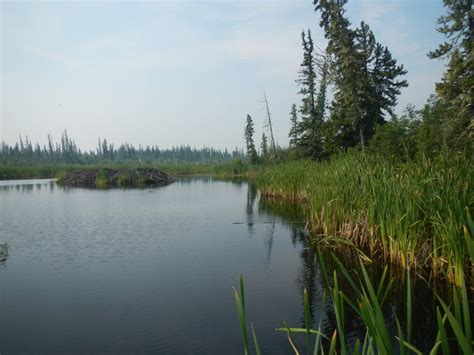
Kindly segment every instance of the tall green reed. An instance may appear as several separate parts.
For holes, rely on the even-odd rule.
[[[305,328],[291,327],[287,324],[277,330],[286,333],[291,347],[295,354],[349,354],[400,354],[405,355],[423,353],[412,344],[413,321],[413,299],[410,269],[407,272],[405,328],[399,322],[400,314],[395,314],[397,332],[395,336],[390,333],[384,314],[384,304],[392,287],[393,279],[388,279],[387,266],[376,284],[372,282],[362,260],[359,261],[361,275],[357,278],[352,275],[337,258],[333,255],[337,268],[333,271],[332,284],[330,288],[330,301],[334,310],[336,328],[327,334],[322,331],[320,322],[317,329],[310,329],[311,315],[309,299],[305,288],[303,297]],[[453,301],[448,305],[442,298],[438,296],[439,305],[436,309],[438,328],[437,336],[429,352],[432,355],[440,353],[446,355],[457,353],[471,355],[473,350],[472,326],[468,294],[469,290],[462,275],[460,288],[453,286]],[[350,307],[365,327],[365,335],[349,344],[345,327],[346,309]],[[243,279],[241,274],[240,285],[240,294],[233,288],[244,341],[244,354],[250,354],[246,330],[245,300],[244,296]],[[306,353],[299,348],[296,336],[301,333],[305,335]],[[350,287],[350,292],[342,290],[339,285],[340,274]],[[256,353],[260,355],[260,350],[255,333],[251,324]],[[319,253],[322,273],[328,273],[324,261]]]

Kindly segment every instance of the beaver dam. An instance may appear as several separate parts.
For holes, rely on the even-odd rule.
[[[158,169],[154,168],[117,169],[104,168],[102,169],[92,169],[80,171],[67,172],[58,178],[58,184],[65,186],[96,188],[123,187],[139,187],[162,186],[167,185],[175,181],[171,175]]]

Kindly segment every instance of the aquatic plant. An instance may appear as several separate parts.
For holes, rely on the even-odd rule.
[[[289,342],[295,354],[302,354],[296,338],[301,333],[305,335],[306,353],[319,354],[403,354],[423,354],[412,342],[413,320],[413,302],[410,269],[407,270],[405,322],[404,328],[399,321],[401,314],[395,314],[397,329],[396,334],[392,335],[389,330],[383,313],[384,303],[390,291],[393,279],[388,279],[386,266],[377,284],[372,282],[362,260],[359,259],[361,275],[358,279],[348,271],[337,258],[333,255],[338,268],[333,271],[332,286],[327,285],[330,291],[330,301],[334,310],[336,328],[326,334],[322,331],[320,322],[317,329],[310,329],[311,319],[310,303],[307,290],[304,288],[304,327],[291,327],[284,323],[282,327],[275,330],[286,333]],[[439,305],[436,310],[438,333],[429,353],[433,355],[440,353],[444,355],[454,353],[473,354],[473,343],[471,318],[468,295],[469,291],[462,275],[460,288],[453,286],[453,296],[452,301],[449,305],[438,295]],[[245,355],[250,353],[247,332],[247,323],[245,309],[244,281],[241,274],[240,283],[240,294],[233,288],[243,337]],[[345,326],[345,316],[347,307],[352,309],[365,327],[365,336],[348,342]],[[340,274],[350,286],[350,293],[342,291],[339,285]],[[256,354],[261,354],[252,323],[251,325],[252,333],[254,340]],[[323,273],[327,273],[323,262],[321,269]]]

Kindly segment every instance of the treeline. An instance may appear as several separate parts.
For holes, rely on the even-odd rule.
[[[164,164],[183,163],[210,164],[225,162],[235,158],[243,158],[243,152],[237,148],[231,152],[226,149],[222,150],[206,147],[198,149],[187,146],[174,147],[170,149],[161,149],[157,146],[136,147],[131,144],[126,143],[116,147],[105,139],[99,139],[97,150],[84,151],[78,148],[76,143],[64,130],[59,143],[55,143],[49,134],[47,145],[33,144],[27,136],[23,141],[22,136],[14,146],[2,142],[0,149],[0,163],[7,165],[52,164],[73,164],[90,165],[104,163],[136,162],[143,163],[160,163]]]
[[[315,160],[324,160],[332,155],[352,149],[375,151],[391,157],[407,160],[422,156],[432,157],[443,151],[462,153],[472,156],[474,132],[474,56],[472,52],[474,33],[472,3],[455,0],[443,0],[448,13],[438,20],[438,31],[446,36],[447,41],[428,54],[429,58],[444,58],[448,60],[447,70],[436,87],[436,92],[420,110],[410,104],[399,117],[393,112],[402,88],[409,86],[403,77],[407,72],[393,57],[389,48],[378,42],[368,24],[362,21],[358,27],[352,26],[346,15],[345,5],[348,0],[314,0],[315,9],[320,15],[320,25],[328,42],[325,52],[316,50],[310,30],[303,31],[301,37],[303,52],[303,58],[297,80],[301,101],[299,105],[293,104],[290,110],[289,150],[283,151],[288,158],[311,158]],[[273,155],[266,152],[266,137],[262,137],[262,148],[258,157],[254,144],[252,119],[248,115],[245,127],[248,161],[254,162],[286,156],[273,145],[270,150],[274,149]],[[328,102],[328,89],[332,91],[332,100]]]

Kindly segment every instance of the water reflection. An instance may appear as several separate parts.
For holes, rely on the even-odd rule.
[[[249,235],[252,236],[255,234],[255,230],[254,225],[255,221],[254,214],[254,206],[257,199],[257,189],[255,185],[253,184],[248,184],[246,206],[246,221],[248,228]]]
[[[0,243],[0,268],[2,268],[6,267],[6,262],[8,258],[9,254],[8,251],[8,247],[7,243]]]
[[[302,205],[283,203],[269,199],[259,199],[259,212],[281,217],[281,223],[289,226],[289,236],[294,247],[298,247],[301,263],[298,269],[298,274],[295,285],[298,289],[300,308],[300,324],[291,325],[305,327],[305,322],[303,298],[305,288],[307,291],[310,305],[311,321],[310,327],[317,328],[320,323],[325,334],[331,334],[337,326],[333,307],[329,297],[333,279],[333,272],[337,267],[332,255],[333,253],[351,273],[357,281],[358,260],[357,253],[352,250],[345,248],[337,250],[329,249],[321,249],[321,254],[317,253],[315,248],[310,242],[307,235],[304,231],[304,221],[308,215],[306,209]],[[432,310],[436,308],[436,300],[432,289],[422,280],[408,280],[403,277],[404,272],[394,268],[389,270],[389,274],[395,281],[391,288],[383,309],[388,328],[394,338],[397,333],[395,313],[398,317],[403,329],[406,323],[406,282],[413,282],[413,324],[424,324],[424,326],[413,328],[413,335],[414,343],[419,349],[428,351],[434,343],[437,334],[435,314]],[[347,334],[347,341],[354,346],[356,338],[364,339],[365,333],[365,327],[352,309],[346,306],[345,323],[345,330]],[[372,282],[376,285],[382,274],[384,265],[379,262],[366,266]],[[272,239],[272,227],[266,229],[265,244],[267,262],[271,259]],[[339,274],[339,286],[346,295],[351,295],[351,285]],[[328,274],[324,275],[320,267],[320,262],[324,262]],[[328,302],[322,304],[324,297]],[[304,345],[304,338],[300,344]],[[322,260],[317,260],[321,256]]]
[[[54,179],[49,179],[47,180],[0,180],[0,191],[13,191],[24,192],[29,193],[35,191],[40,191],[43,189],[51,191],[55,190],[57,186]]]
[[[275,222],[270,222],[266,224],[264,240],[264,244],[265,256],[266,264],[270,264],[271,259],[273,242],[275,230]]]

